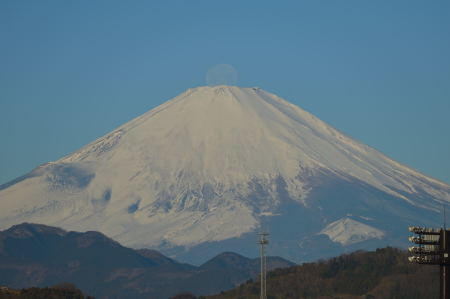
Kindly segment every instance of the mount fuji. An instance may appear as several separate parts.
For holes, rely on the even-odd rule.
[[[127,246],[135,248],[153,248],[186,262],[199,263],[223,251],[234,251],[249,256],[256,256],[256,232],[264,229],[270,232],[269,253],[300,262],[361,248],[368,249],[386,245],[406,246],[407,225],[441,226],[441,206],[450,201],[450,186],[396,162],[374,149],[350,138],[304,110],[262,89],[224,86],[194,88],[153,109],[67,156],[40,166],[29,173],[0,187],[0,230],[24,222],[40,223],[78,231],[97,230]]]

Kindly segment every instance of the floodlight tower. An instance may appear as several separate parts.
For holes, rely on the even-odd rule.
[[[265,247],[269,242],[267,238],[269,234],[266,232],[263,232],[259,233],[259,239],[258,243],[260,246],[260,260],[261,258],[260,264],[261,268],[261,272],[260,277],[261,275],[260,284],[261,282],[260,291],[260,299],[267,299],[266,288],[266,277],[267,267],[266,262]]]
[[[409,251],[415,255],[408,257],[410,262],[422,264],[440,265],[440,299],[450,299],[450,230],[444,228],[439,229],[422,227],[410,226],[409,231],[417,235],[409,237],[409,240],[419,246],[409,247]]]

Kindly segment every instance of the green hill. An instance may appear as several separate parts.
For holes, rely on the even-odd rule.
[[[371,252],[360,251],[321,261],[282,269],[277,269],[268,273],[267,286],[268,299],[331,298],[405,298],[412,299],[417,298],[430,299],[439,297],[439,266],[434,266],[410,264],[407,259],[408,253],[402,250],[388,247]],[[217,295],[205,297],[211,299],[246,299],[259,298],[259,281],[249,281],[232,290]]]

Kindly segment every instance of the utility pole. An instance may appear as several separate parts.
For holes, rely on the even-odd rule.
[[[261,232],[260,234],[259,232],[259,239],[258,243],[260,246],[260,264],[261,272],[260,277],[261,275],[260,284],[260,299],[267,299],[266,286],[266,271],[267,273],[266,256],[265,247],[269,242],[267,238],[269,234],[265,232]]]

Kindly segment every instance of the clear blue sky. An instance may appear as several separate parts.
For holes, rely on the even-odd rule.
[[[40,164],[58,159],[189,88],[204,85],[207,70],[220,63],[230,64],[239,72],[238,86],[258,86],[291,101],[347,134],[428,175],[450,184],[450,1],[379,0],[281,1],[214,1],[210,0],[154,1],[69,1],[1,0],[0,8],[0,184],[26,173]]]

